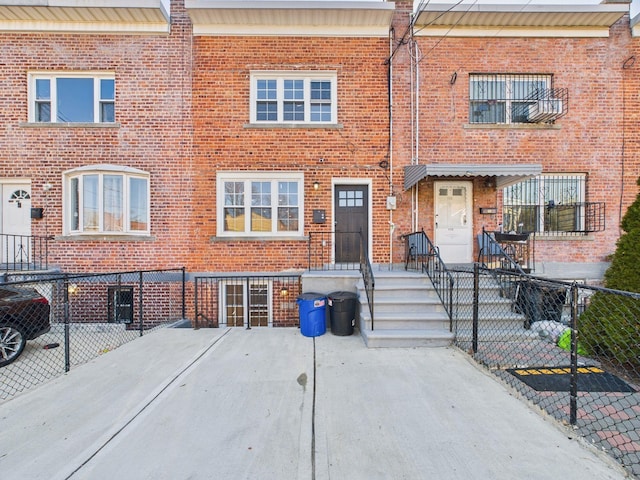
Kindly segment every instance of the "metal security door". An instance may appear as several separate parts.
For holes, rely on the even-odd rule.
[[[472,263],[472,242],[473,238],[472,229],[473,222],[471,217],[472,207],[472,182],[435,182],[435,243],[439,249],[441,257],[445,263]]]
[[[360,262],[361,238],[367,246],[368,238],[368,185],[335,185],[335,263]]]
[[[30,184],[5,184],[1,185],[2,191],[2,229],[1,233],[6,234],[1,237],[1,255],[2,263],[21,263],[30,261],[31,210]]]

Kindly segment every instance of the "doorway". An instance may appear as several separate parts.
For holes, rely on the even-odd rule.
[[[369,185],[346,184],[344,185],[335,185],[334,195],[335,229],[334,255],[335,263],[360,263],[361,244],[368,250],[369,234]]]
[[[435,244],[439,249],[441,257],[445,263],[472,263],[473,241],[472,197],[473,199],[472,182],[458,181],[443,181],[434,183],[435,205]]]
[[[4,234],[1,238],[1,263],[28,263],[30,259],[31,212],[31,189],[29,183],[5,183],[0,185],[2,192],[2,201],[1,214],[2,220],[0,233]]]

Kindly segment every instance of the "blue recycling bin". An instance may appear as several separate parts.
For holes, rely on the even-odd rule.
[[[326,332],[326,298],[324,294],[310,292],[301,294],[297,297],[297,301],[299,308],[299,316],[300,328],[302,335],[309,337],[314,337],[322,335]]]

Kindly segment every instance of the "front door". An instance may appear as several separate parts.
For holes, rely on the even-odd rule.
[[[368,185],[335,185],[335,192],[335,263],[360,262],[361,238],[365,248],[368,244]]]
[[[434,188],[435,192],[435,244],[439,249],[441,257],[445,263],[468,263],[472,262],[473,235],[472,230],[472,182],[435,182]]]
[[[10,236],[3,235],[1,243],[2,251],[2,263],[14,263],[29,262],[29,237],[31,234],[31,209],[30,184],[2,184],[0,187],[2,190],[2,229],[0,233],[6,234]]]

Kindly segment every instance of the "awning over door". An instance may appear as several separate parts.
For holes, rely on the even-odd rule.
[[[422,164],[406,166],[405,169],[404,189],[407,190],[414,186],[421,180],[427,177],[496,177],[496,187],[502,188],[527,179],[540,175],[542,172],[542,166],[538,164],[518,164],[514,165],[496,164]]]

